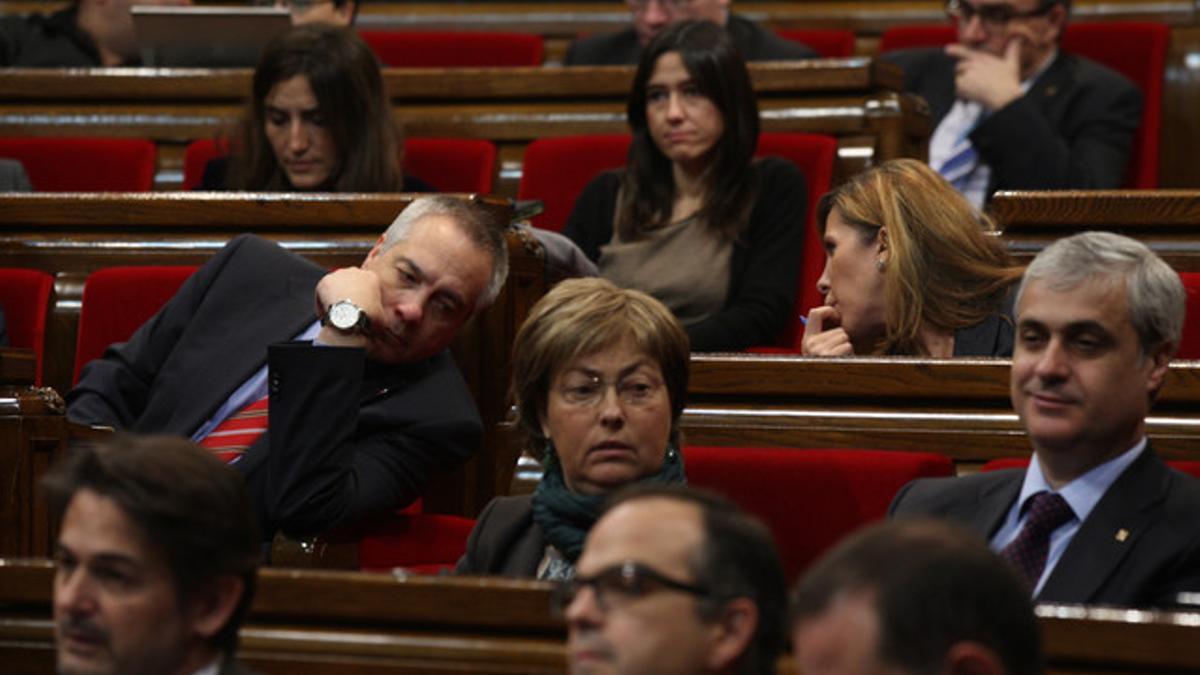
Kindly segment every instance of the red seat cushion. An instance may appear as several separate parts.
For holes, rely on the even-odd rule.
[[[490,194],[492,190],[497,150],[491,141],[478,139],[411,138],[406,140],[404,150],[404,172],[421,179],[440,191]],[[195,190],[201,185],[205,165],[214,158],[228,154],[228,146],[223,140],[200,139],[189,143],[185,151],[184,170],[184,190]]]
[[[473,32],[359,31],[359,35],[371,48],[385,66],[410,68],[429,67],[480,67],[541,66],[543,59],[543,41],[540,35],[505,32]]]
[[[946,456],[930,453],[840,449],[826,450],[769,448],[687,446],[684,450],[686,473],[690,484],[723,494],[765,522],[772,531],[778,544],[788,578],[792,579],[826,550],[847,534],[868,523],[884,518],[890,502],[899,489],[915,478],[953,475],[953,462]]]
[[[380,571],[400,567],[419,573],[436,573],[452,568],[465,551],[467,538],[476,522],[472,519],[449,515],[399,512],[384,519],[379,519],[359,529],[359,566],[365,571]]]
[[[1,268],[0,273],[0,308],[3,308],[10,346],[34,350],[36,362],[35,383],[40,386],[42,380],[45,334],[50,301],[54,286],[54,278],[49,274],[40,270],[13,268]]]
[[[172,297],[183,283],[197,268],[193,266],[145,266],[141,267],[114,267],[98,270],[89,275],[85,283],[81,303],[74,373],[74,381],[78,381],[81,370],[87,362],[102,355],[105,349],[111,344],[125,341]]]
[[[776,30],[777,34],[786,39],[802,43],[810,47],[822,57],[827,58],[841,58],[853,56],[855,49],[855,33],[850,30],[807,30],[792,29],[788,30]]]
[[[149,191],[153,188],[156,156],[155,144],[151,140],[119,138],[39,138],[0,138],[0,157],[16,159],[22,163],[35,190],[41,192],[96,191]]]

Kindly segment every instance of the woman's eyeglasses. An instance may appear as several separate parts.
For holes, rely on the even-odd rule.
[[[563,401],[570,405],[580,407],[593,407],[601,402],[610,386],[614,387],[618,397],[623,402],[632,406],[644,406],[654,402],[664,383],[656,378],[639,374],[628,375],[614,382],[609,382],[599,377],[578,373],[565,376],[559,391]]]
[[[641,563],[627,560],[588,577],[579,576],[559,584],[552,593],[552,609],[561,617],[583,587],[590,587],[595,597],[596,606],[604,612],[620,607],[632,601],[660,591],[671,590],[702,597],[708,596],[711,591],[705,587],[672,579]]]

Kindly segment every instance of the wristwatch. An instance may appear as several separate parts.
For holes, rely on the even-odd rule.
[[[331,326],[340,331],[349,333],[353,332],[365,333],[369,326],[369,319],[365,312],[351,300],[345,299],[336,302],[329,307],[321,320],[321,326]]]

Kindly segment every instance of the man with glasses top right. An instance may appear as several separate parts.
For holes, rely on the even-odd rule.
[[[1068,22],[1071,0],[949,0],[946,11],[957,26],[958,41],[943,48],[910,49],[888,53],[883,58],[905,69],[905,88],[928,101],[935,129],[929,145],[929,163],[977,206],[982,206],[994,191],[1013,189],[1096,189],[1121,187],[1127,167],[1132,141],[1140,122],[1142,102],[1138,89],[1121,75],[1083,57],[1059,51],[1058,42]]]

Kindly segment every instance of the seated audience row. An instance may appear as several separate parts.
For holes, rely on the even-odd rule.
[[[849,541],[800,586],[794,606],[796,655],[808,672],[878,662],[914,672],[944,659],[962,672],[1037,672],[1036,630],[1029,630],[1028,600],[1165,607],[1200,589],[1200,537],[1193,526],[1200,513],[1200,482],[1165,467],[1145,440],[1145,416],[1162,382],[1182,325],[1183,290],[1176,274],[1143,245],[1115,234],[1086,233],[1059,241],[1041,252],[1025,273],[1016,301],[1017,335],[1012,372],[1012,401],[1034,446],[1034,460],[1027,469],[913,483],[897,496],[892,510],[897,517],[920,515],[958,521],[976,533],[965,543],[929,524],[901,524]],[[686,339],[670,313],[648,297],[594,279],[563,282],[536,306],[518,341],[514,370],[522,424],[533,437],[556,442],[543,500],[552,517],[538,516],[537,496],[512,523],[483,517],[471,537],[476,556],[480,542],[530,538],[519,574],[564,579],[559,602],[569,627],[569,654],[579,673],[611,665],[621,672],[771,672],[784,630],[783,573],[769,533],[720,500],[679,490],[684,471],[669,444],[686,385]],[[285,421],[297,417],[292,397],[278,392],[298,376],[289,360],[312,367],[315,350],[344,355],[344,371],[363,369],[364,357],[387,361],[388,355],[361,319],[364,296],[346,291],[355,301],[335,301],[316,343],[273,346],[269,375],[272,404]],[[60,659],[97,659],[87,617],[97,606],[73,595],[91,588],[78,561],[94,554],[79,519],[107,515],[123,523],[132,516],[108,506],[106,492],[75,494],[91,506],[72,511],[68,498],[60,544]],[[980,627],[956,617],[935,625],[938,637],[922,645],[904,628],[902,590],[937,608],[982,604],[1001,627]],[[291,515],[311,519],[327,507],[322,493],[338,487],[312,483],[292,441],[260,447],[275,473],[313,491],[308,502],[289,504]],[[424,262],[432,238],[467,238],[462,225],[426,214],[397,246],[400,267]],[[322,293],[339,298],[351,278],[384,274],[375,262],[385,251],[373,251],[363,268],[327,275],[317,287],[318,308],[330,304]],[[222,609],[200,626],[172,624],[193,642],[205,643],[231,614]],[[195,309],[179,296],[134,339],[165,332],[170,315]],[[621,497],[597,521],[597,497],[652,475],[652,481]],[[1017,572],[989,572],[983,539]],[[975,574],[994,579],[974,593],[957,587]],[[453,267],[448,281],[439,276],[430,295],[453,293]],[[320,378],[353,402],[361,382],[345,387]],[[611,311],[591,312],[589,296],[615,304]],[[237,584],[227,582],[224,601],[236,606]],[[104,358],[109,364],[132,353],[121,346]],[[466,248],[455,257],[487,257],[485,252]],[[247,474],[251,500],[262,485]],[[88,391],[71,393],[71,413]],[[194,313],[205,318],[217,310],[201,305]],[[486,278],[476,269],[475,288],[482,289]],[[288,350],[308,358],[279,359]],[[910,649],[888,648],[898,638]],[[931,626],[923,613],[917,631]],[[337,440],[319,431],[316,441]]]
[[[53,598],[57,669],[61,673],[237,674],[246,672],[237,660],[238,631],[255,593],[258,539],[243,482],[235,471],[201,448],[178,438],[121,436],[95,447],[79,448],[44,479],[53,510],[62,525],[57,538]],[[559,582],[553,597],[568,626],[568,659],[571,672],[657,673],[662,675],[774,673],[788,628],[786,584],[771,535],[762,524],[719,496],[677,485],[642,485],[618,493],[588,536],[576,576]],[[1030,601],[1013,574],[977,540],[945,524],[917,522],[877,526],[848,539],[815,567],[797,587],[791,603],[795,662],[810,675],[876,672],[931,672],[1033,675],[1041,672],[1040,637]]]
[[[1017,339],[1012,371],[1012,401],[1033,444],[1035,461],[1027,468],[956,478],[917,481],[900,492],[893,505],[895,515],[928,514],[959,521],[988,538],[993,548],[1016,564],[1033,596],[1041,600],[1163,607],[1178,602],[1178,593],[1200,590],[1200,535],[1188,523],[1200,514],[1200,482],[1165,466],[1145,441],[1145,420],[1181,334],[1184,291],[1176,273],[1141,243],[1110,233],[1086,233],[1059,241],[1041,252],[1025,275],[1017,300]],[[523,426],[543,442],[562,429],[588,440],[582,449],[547,463],[548,485],[562,481],[557,463],[583,467],[566,473],[593,483],[582,491],[599,494],[660,471],[664,446],[669,460],[674,449],[667,440],[682,404],[671,388],[662,393],[661,375],[675,381],[675,373],[639,333],[672,332],[660,314],[653,323],[598,301],[608,295],[614,303],[624,294],[632,306],[645,306],[642,294],[618,291],[598,279],[564,281],[537,304],[517,340],[514,373]],[[486,555],[499,561],[486,571],[530,576],[534,561],[566,556],[553,538],[532,535],[548,521],[511,518],[499,520],[485,516],[475,525],[460,572],[481,572],[477,560]],[[523,574],[503,565],[515,552],[513,530],[537,544],[522,554],[529,559]],[[643,388],[656,394],[654,405],[637,397],[630,378],[644,378],[647,371],[655,376]],[[571,406],[562,402],[585,392],[594,406]],[[546,481],[532,500],[546,499]]]

